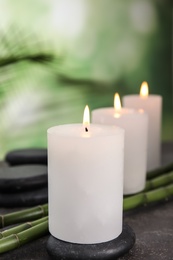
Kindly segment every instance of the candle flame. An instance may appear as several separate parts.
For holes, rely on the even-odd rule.
[[[83,119],[83,125],[85,129],[86,132],[88,132],[88,127],[90,124],[90,113],[88,105],[87,104],[84,110]]]
[[[142,114],[144,113],[144,110],[142,109],[138,109],[138,112]]]
[[[121,109],[121,103],[120,98],[118,93],[115,93],[114,98],[114,107],[115,111],[120,111]]]
[[[144,81],[141,86],[140,91],[140,96],[143,97],[147,97],[149,93],[148,83],[145,81]]]

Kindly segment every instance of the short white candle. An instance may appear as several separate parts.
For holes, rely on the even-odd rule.
[[[90,124],[86,121],[85,125],[79,124],[56,126],[48,129],[48,179],[49,201],[49,231],[55,237],[64,241],[82,244],[88,244],[105,242],[113,239],[120,235],[122,231],[123,179],[124,140],[124,130],[117,127],[109,127]]]
[[[116,94],[114,100],[114,108],[103,108],[92,111],[92,122],[95,123],[114,125],[116,125],[125,129],[125,148],[124,171],[124,194],[129,194],[136,193],[144,189],[146,180],[146,176],[147,144],[147,133],[148,119],[147,114],[142,111],[137,111],[130,109],[121,108],[121,105],[119,95]],[[116,160],[116,154],[115,157]]]
[[[142,86],[141,87],[140,95],[128,95],[123,97],[123,103],[124,107],[132,108],[137,109],[142,109],[147,112],[149,118],[148,131],[148,142],[147,161],[147,170],[149,171],[154,169],[160,166],[161,164],[161,127],[162,105],[162,97],[158,95],[148,95],[148,86],[147,82],[143,82]]]

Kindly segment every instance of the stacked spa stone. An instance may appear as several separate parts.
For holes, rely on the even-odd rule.
[[[47,176],[47,149],[24,149],[22,150],[18,150],[12,151],[6,154],[5,158],[5,162],[0,162],[0,206],[3,207],[30,206],[32,206],[40,204],[47,203],[48,199]]]

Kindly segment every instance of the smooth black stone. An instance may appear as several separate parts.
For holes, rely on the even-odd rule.
[[[4,193],[0,193],[0,207],[23,207],[34,206],[39,204],[43,204],[48,202],[48,190],[47,188],[44,188],[33,191],[27,192],[22,192],[11,194]]]
[[[47,172],[47,166],[43,165],[19,165],[21,166],[5,167],[1,167],[0,170],[0,192],[8,193],[21,191],[32,190],[40,187],[47,186],[48,179]]]
[[[10,165],[14,165],[31,164],[42,164],[47,165],[47,149],[41,148],[35,148],[29,149],[30,148],[26,149],[20,149],[11,151],[7,153],[5,157],[5,161],[9,163]]]
[[[54,238],[56,237],[50,236],[47,242],[47,251],[49,255],[52,259],[59,260],[112,260],[116,259],[121,256],[127,253],[133,246],[135,242],[135,234],[131,228],[126,224],[123,226],[123,230],[119,237],[113,240],[104,243],[92,244],[80,244],[70,243]]]

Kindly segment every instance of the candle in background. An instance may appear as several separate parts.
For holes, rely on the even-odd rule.
[[[146,167],[147,153],[146,155],[147,147],[147,134],[148,118],[146,114],[143,110],[137,111],[130,109],[121,108],[121,104],[120,99],[118,94],[115,94],[114,101],[114,108],[102,108],[92,111],[92,122],[97,123],[111,125],[115,125],[121,127],[125,129],[125,147],[124,170],[124,194],[129,194],[136,193],[144,189],[145,185],[146,177]],[[115,157],[116,160],[116,154]]]
[[[69,242],[84,244],[88,244],[105,242],[113,239],[119,236],[122,231],[123,179],[124,141],[124,130],[118,127],[110,127],[106,126],[89,124],[89,119],[84,119],[84,125],[80,124],[62,125],[53,127],[48,130],[48,179],[49,201],[49,231],[56,238]],[[89,115],[89,109],[86,108],[85,113]]]
[[[147,170],[149,171],[154,169],[160,166],[161,162],[161,125],[162,103],[162,97],[158,95],[148,95],[149,91],[147,82],[143,82],[141,86],[141,88],[140,95],[128,95],[123,97],[123,103],[124,107],[132,108],[137,109],[143,109],[148,115],[149,120],[148,127],[148,143],[147,162]]]

